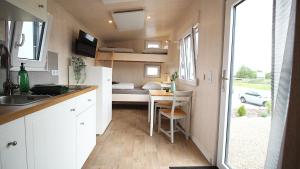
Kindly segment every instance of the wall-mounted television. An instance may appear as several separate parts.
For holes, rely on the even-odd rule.
[[[89,34],[81,30],[79,32],[79,36],[77,40],[76,39],[75,49],[75,53],[81,55],[94,58],[96,53],[97,44],[98,40],[96,38]]]

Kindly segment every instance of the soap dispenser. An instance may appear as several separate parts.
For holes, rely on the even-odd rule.
[[[29,85],[29,78],[28,73],[25,69],[24,63],[21,63],[20,70],[18,73],[18,77],[19,87],[21,93],[28,93],[30,88]]]

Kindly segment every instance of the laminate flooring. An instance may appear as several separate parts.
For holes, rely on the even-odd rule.
[[[210,164],[207,161],[191,140],[186,140],[182,133],[175,133],[175,143],[171,144],[168,138],[162,133],[158,134],[156,127],[152,137],[149,136],[149,124],[147,121],[147,109],[119,109],[113,109],[113,119],[110,125],[104,134],[100,136],[97,136],[97,145],[83,167],[83,169],[169,169],[169,166],[206,166]],[[170,124],[166,120],[162,124],[166,127]]]

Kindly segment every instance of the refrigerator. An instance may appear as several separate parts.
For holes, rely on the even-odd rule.
[[[112,68],[97,66],[86,66],[85,70],[86,74],[86,78],[84,82],[77,85],[90,85],[97,86],[96,107],[96,133],[100,135],[104,133],[106,129],[109,125],[112,119]],[[76,85],[76,81],[74,77],[73,67],[69,65],[69,85]]]

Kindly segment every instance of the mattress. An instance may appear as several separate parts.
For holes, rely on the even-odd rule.
[[[148,49],[146,49],[142,52],[145,54],[167,54],[168,52],[168,50],[166,49],[160,49],[152,48],[154,49],[150,48]]]
[[[149,91],[147,90],[136,88],[134,89],[114,89],[112,90],[112,94],[137,94],[144,95],[148,95]]]
[[[112,89],[134,89],[134,84],[132,83],[117,83],[119,84],[114,84],[112,85]]]
[[[127,48],[114,48],[102,47],[98,49],[100,50],[98,51],[103,52],[112,52],[127,53],[132,53],[135,51],[133,49]]]

